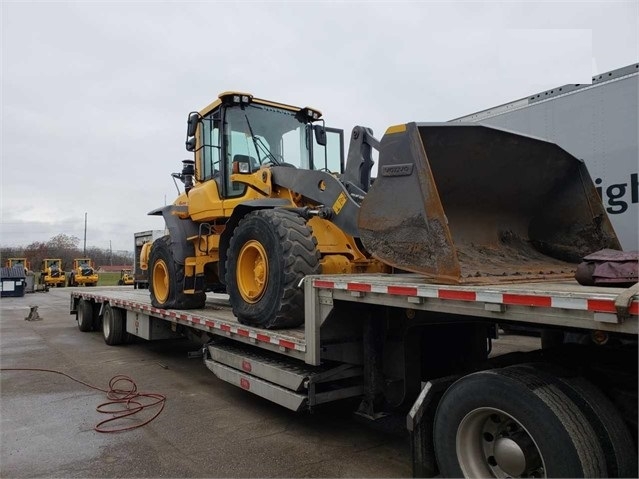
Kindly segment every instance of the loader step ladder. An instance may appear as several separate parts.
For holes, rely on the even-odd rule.
[[[208,345],[208,357],[204,359],[206,366],[220,379],[295,411],[299,411],[304,407],[311,408],[317,405],[351,397],[361,396],[364,390],[362,382],[362,367],[342,364],[327,364],[315,367],[294,359],[284,358],[276,354],[249,346],[234,344],[227,342],[217,342]]]

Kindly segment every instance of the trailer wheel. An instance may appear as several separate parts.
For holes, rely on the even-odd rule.
[[[188,294],[183,293],[184,277],[184,266],[174,261],[170,244],[170,236],[167,235],[155,241],[151,250],[149,261],[150,267],[150,276],[149,287],[152,305],[159,308],[170,309],[196,309],[204,307],[207,295],[203,292]]]
[[[320,273],[319,256],[316,246],[317,242],[303,218],[292,212],[281,209],[265,209],[251,212],[242,219],[234,231],[229,246],[226,265],[226,284],[233,311],[241,323],[252,324],[267,328],[296,327],[304,321],[303,291],[298,285],[303,276]]]
[[[629,431],[617,410],[610,400],[596,387],[584,378],[550,364],[531,364],[529,365],[520,365],[519,368],[533,368],[537,374],[544,374],[547,381],[551,382],[562,390],[579,408],[588,420],[600,442],[606,461],[607,470],[610,478],[639,477],[636,449]]]
[[[437,409],[434,424],[434,442],[438,466],[443,477],[606,477],[607,471],[603,450],[588,420],[571,399],[556,386],[534,371],[515,366],[475,373],[458,380],[446,391]]]
[[[76,317],[78,325],[80,331],[85,332],[91,331],[93,329],[94,319],[94,311],[93,306],[89,300],[80,299],[77,306],[77,310]]]
[[[122,309],[113,307],[107,302],[104,306],[102,325],[103,336],[105,343],[109,345],[118,345],[123,343],[124,337],[124,317]]]

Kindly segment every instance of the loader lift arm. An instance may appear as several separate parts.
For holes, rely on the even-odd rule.
[[[355,126],[352,130],[345,171],[341,178],[342,183],[350,193],[364,196],[370,187],[371,177],[371,172],[374,165],[372,154],[373,149],[379,151],[380,143],[373,135],[373,131],[369,128],[361,126]]]

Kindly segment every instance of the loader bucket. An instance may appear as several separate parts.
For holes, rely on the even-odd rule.
[[[584,163],[551,142],[477,124],[409,123],[389,128],[381,141],[379,156],[378,175],[361,205],[358,222],[362,244],[373,256],[398,269],[423,274],[434,281],[448,283],[466,283],[540,279],[552,276],[572,276],[578,262],[586,255],[604,248],[622,249]]]

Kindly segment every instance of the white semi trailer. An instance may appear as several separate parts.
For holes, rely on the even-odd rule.
[[[450,122],[477,122],[543,138],[555,143],[586,163],[624,250],[639,250],[639,135],[638,115],[639,107],[639,62],[631,65],[594,76],[591,84],[568,84],[455,119]]]

